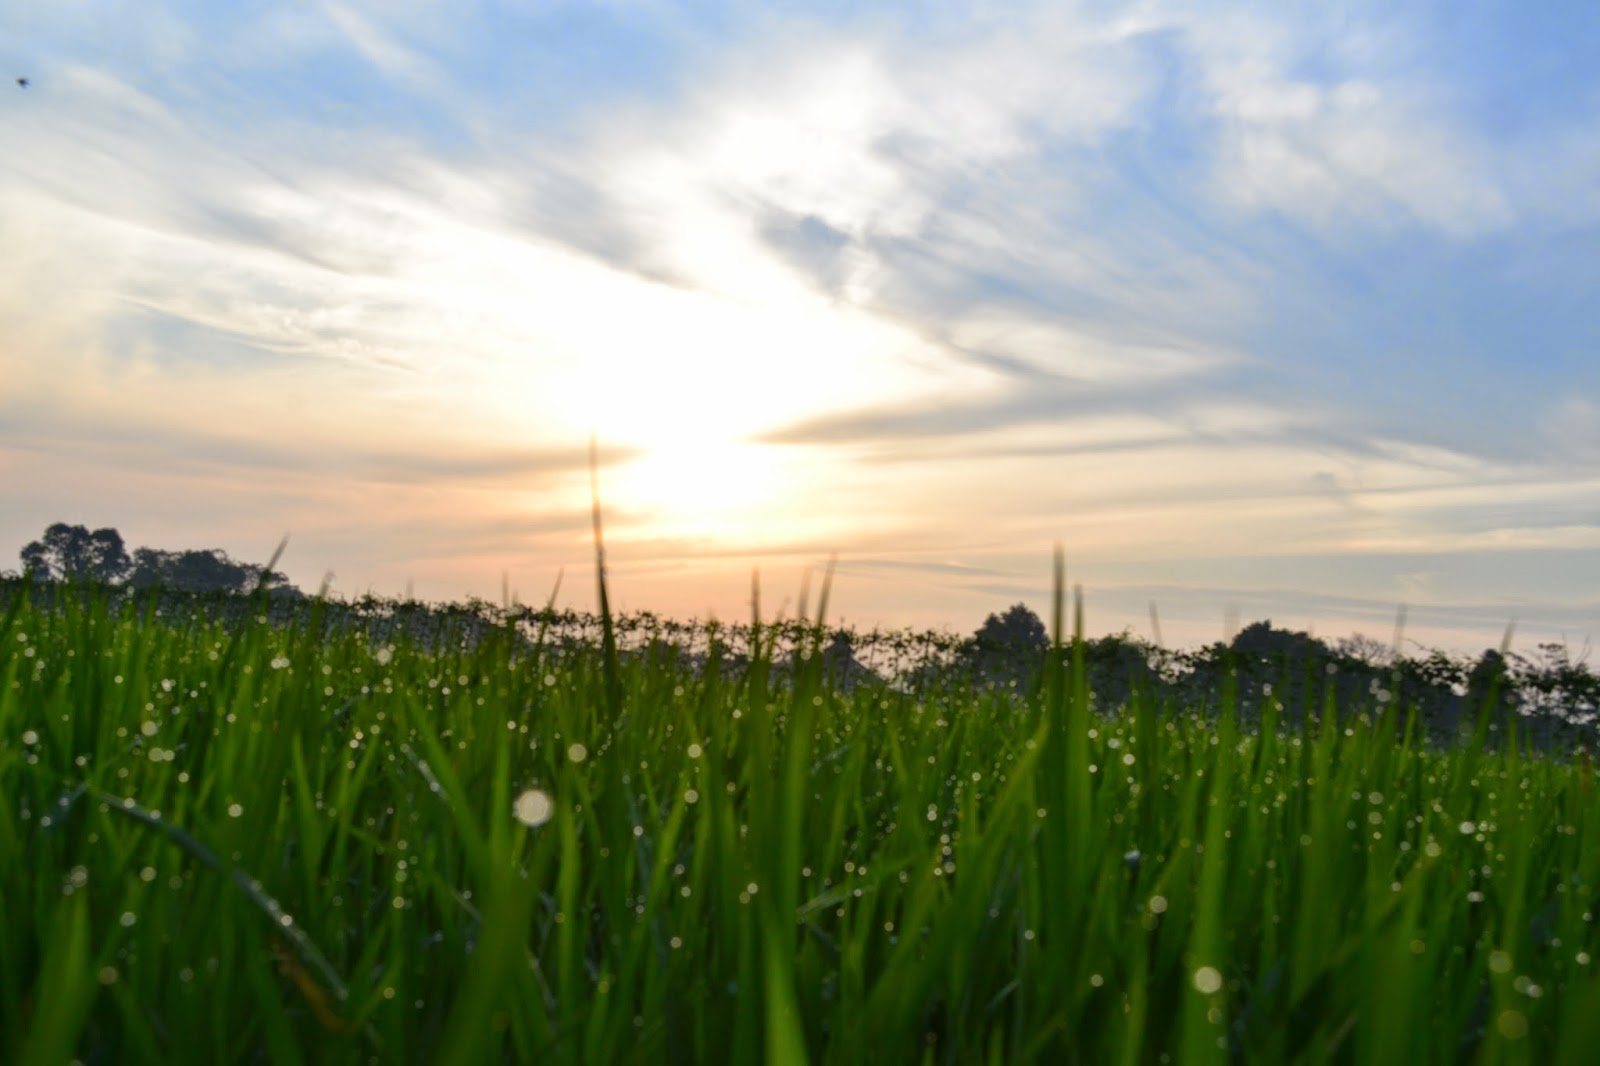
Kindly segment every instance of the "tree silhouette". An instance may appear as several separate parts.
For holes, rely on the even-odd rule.
[[[148,548],[140,548],[135,551],[128,583],[135,588],[149,588],[157,585],[177,591],[199,592],[212,591],[250,591],[264,578],[267,588],[277,588],[287,585],[287,576],[277,571],[267,572],[263,566],[235,561],[220,549],[171,552]]]
[[[990,614],[963,648],[962,657],[984,678],[1003,682],[1013,680],[1020,684],[1031,682],[1038,674],[1049,646],[1049,638],[1045,625],[1036,613],[1022,603],[1017,603],[1000,615]]]
[[[33,571],[37,578],[115,583],[124,578],[132,567],[123,539],[115,528],[103,528],[91,532],[84,526],[58,522],[48,527],[41,539],[29,543],[20,551],[24,569]]]
[[[288,588],[288,576],[257,564],[238,562],[219,549],[170,552],[140,547],[130,556],[120,533],[114,527],[90,531],[85,527],[58,522],[48,527],[41,538],[26,545],[20,553],[24,568],[37,581],[86,581],[107,584],[122,584],[141,589],[159,586],[179,592],[250,591],[260,584],[273,591]]]

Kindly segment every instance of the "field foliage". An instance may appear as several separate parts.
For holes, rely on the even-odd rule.
[[[326,625],[314,609],[287,625],[269,619],[267,599],[175,614],[90,594],[11,598],[0,627],[0,1060],[9,1063],[689,1062],[854,1063],[1588,1063],[1600,1043],[1599,814],[1587,758],[1534,753],[1483,715],[1459,745],[1433,744],[1398,699],[1279,722],[1270,700],[1244,729],[1229,674],[1199,709],[1138,685],[1121,706],[1091,709],[1083,640],[1056,638],[1036,685],[843,685],[827,668],[828,632],[803,626],[799,656],[775,657],[759,625],[737,659],[709,640],[705,658],[619,653],[610,619],[601,640],[571,643],[489,626],[457,641]]]

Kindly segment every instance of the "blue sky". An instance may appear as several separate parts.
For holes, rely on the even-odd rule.
[[[563,599],[586,605],[587,437],[600,433],[611,549],[622,604],[684,615],[742,615],[753,565],[776,603],[832,551],[841,557],[836,602],[850,621],[969,629],[1018,598],[1044,608],[1051,544],[1062,542],[1096,630],[1143,629],[1154,599],[1169,640],[1213,640],[1231,611],[1329,635],[1385,634],[1402,602],[1415,640],[1469,649],[1493,643],[1512,618],[1526,639],[1588,640],[1600,613],[1600,64],[1600,15],[1593,5],[951,4],[572,3],[32,4],[0,0],[0,63],[32,82],[0,96],[0,469],[8,489],[0,542],[19,546],[55,519],[119,527],[134,545],[214,546],[259,559],[289,530],[291,577],[351,592],[497,595],[502,573],[531,601],[566,571]]]

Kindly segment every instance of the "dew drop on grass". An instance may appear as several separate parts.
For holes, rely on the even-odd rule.
[[[230,817],[235,818],[241,817],[243,813],[243,808],[241,804],[237,803],[233,803],[228,808],[228,813]]]
[[[1222,979],[1220,973],[1216,968],[1209,966],[1200,966],[1193,975],[1193,984],[1196,990],[1207,995],[1218,992],[1222,985]]]
[[[538,789],[527,789],[516,799],[514,806],[514,816],[525,825],[535,828],[549,821],[553,813],[553,803],[549,795]]]
[[[573,743],[568,748],[567,753],[569,760],[575,763],[581,763],[585,761],[588,756],[588,750],[582,743]]]

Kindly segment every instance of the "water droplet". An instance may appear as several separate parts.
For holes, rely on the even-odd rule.
[[[514,814],[517,820],[530,827],[538,827],[548,822],[553,813],[553,803],[549,795],[538,789],[527,789],[516,799],[514,806]]]
[[[1207,995],[1215,993],[1221,989],[1222,979],[1220,972],[1215,968],[1210,966],[1200,966],[1193,975],[1193,984],[1196,990]]]

